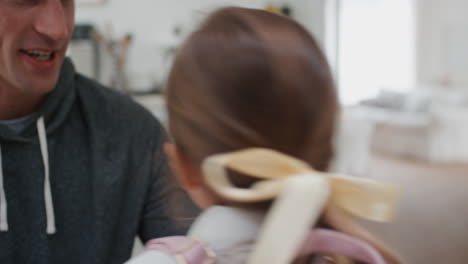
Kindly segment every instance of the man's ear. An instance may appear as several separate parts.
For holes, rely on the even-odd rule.
[[[164,150],[169,160],[169,163],[180,185],[186,190],[190,190],[198,187],[202,184],[201,177],[199,171],[196,167],[191,160],[190,160],[182,153],[178,150],[175,144],[171,143],[164,143]]]

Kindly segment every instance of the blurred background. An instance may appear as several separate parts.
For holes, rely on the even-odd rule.
[[[336,143],[337,148],[336,157],[332,170],[344,173],[402,184],[402,205],[392,231],[379,226],[372,227],[401,252],[412,263],[465,263],[468,258],[468,244],[463,242],[468,236],[468,208],[462,204],[468,199],[466,192],[468,168],[468,33],[468,0],[233,0],[229,1],[213,0],[77,0],[76,28],[72,43],[68,52],[80,72],[132,96],[165,122],[164,100],[161,95],[174,53],[181,42],[210,10],[221,6],[232,5],[264,9],[288,15],[302,24],[316,37],[328,58],[334,74],[343,108]]]
[[[211,0],[184,0],[174,1],[152,0],[137,0],[130,2],[123,0],[77,0],[76,28],[69,53],[79,71],[111,87],[133,95],[164,122],[165,118],[163,102],[160,96],[174,53],[181,42],[210,10],[226,5],[233,5],[265,9],[286,14],[300,22],[317,38],[328,57],[339,90],[340,100],[344,107],[341,133],[343,137],[337,141],[343,146],[349,136],[354,138],[345,149],[353,149],[355,159],[349,164],[336,164],[343,170],[357,174],[365,174],[368,149],[374,149],[385,153],[428,161],[448,163],[468,163],[468,91],[468,76],[467,72],[468,56],[468,36],[465,32],[468,22],[468,3],[463,0],[246,0],[227,1]],[[371,140],[374,136],[380,140]]]

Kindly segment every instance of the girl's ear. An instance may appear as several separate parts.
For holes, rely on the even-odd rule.
[[[169,163],[179,183],[182,187],[190,196],[195,203],[202,208],[206,208],[214,204],[216,204],[217,200],[206,187],[203,182],[202,175],[199,168],[189,159],[181,152],[177,148],[173,143],[164,143],[164,149],[166,154],[169,160]]]
[[[200,176],[197,169],[191,161],[177,149],[176,145],[172,143],[164,143],[164,150],[169,160],[169,163],[180,185],[187,191],[198,188],[202,183]]]

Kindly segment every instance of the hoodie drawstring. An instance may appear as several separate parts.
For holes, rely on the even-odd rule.
[[[46,132],[43,115],[37,121],[37,128],[39,137],[40,145],[44,167],[44,172],[45,176],[44,183],[44,194],[45,204],[47,223],[47,231],[46,229],[47,234],[55,234],[56,230],[54,209],[53,205],[51,189],[50,181],[49,164],[48,150]]]
[[[4,187],[2,159],[1,146],[0,147],[0,231],[5,232],[3,231],[8,231],[7,208],[7,204]]]
[[[37,121],[37,129],[39,138],[40,146],[41,153],[44,166],[44,195],[46,214],[47,225],[46,230],[47,234],[55,234],[56,230],[55,221],[55,217],[50,184],[49,162],[47,142],[46,131],[44,122],[44,118],[41,116]],[[8,231],[7,206],[7,202],[4,187],[4,182],[1,149],[0,147],[0,231]]]

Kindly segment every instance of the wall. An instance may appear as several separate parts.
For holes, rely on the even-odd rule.
[[[323,45],[325,37],[325,2],[330,0],[293,0],[288,2],[294,7],[294,17],[301,23],[311,32],[312,32],[319,42]]]
[[[287,3],[292,7],[296,18],[310,30],[316,33],[317,37],[321,40],[324,33],[323,10],[324,0],[286,0],[282,1],[260,0],[233,0],[229,1],[209,0],[180,0],[176,1],[148,0],[107,0],[106,4],[91,6],[78,4],[76,12],[76,23],[83,23],[89,22],[95,24],[100,31],[108,34],[112,33],[113,37],[120,37],[127,33],[133,33],[133,42],[130,50],[128,72],[131,84],[137,89],[144,89],[154,82],[162,82],[166,74],[167,67],[170,62],[167,55],[168,50],[179,43],[180,39],[174,36],[173,32],[174,26],[181,26],[183,33],[187,33],[206,12],[213,8],[226,5],[234,5],[255,8],[261,8],[270,3]]]
[[[468,65],[468,34],[466,34],[466,28],[468,28],[468,16],[465,14],[468,9],[468,1],[464,0],[417,0],[418,31],[417,42],[417,78],[420,83],[431,85],[447,85],[468,87],[468,75],[466,70]]]

